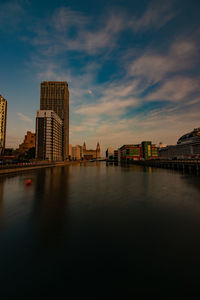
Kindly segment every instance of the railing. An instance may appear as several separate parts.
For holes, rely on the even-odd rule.
[[[24,162],[20,162],[22,163],[17,163],[13,164],[13,163],[0,164],[0,170],[5,169],[13,169],[18,168],[31,167],[42,166],[55,164],[55,162],[30,162],[28,163]]]

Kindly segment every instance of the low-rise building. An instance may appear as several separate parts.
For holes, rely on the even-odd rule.
[[[23,143],[18,146],[20,147],[16,150],[20,153],[24,153],[30,149],[35,147],[36,134],[29,131],[27,131],[27,135],[26,133]]]
[[[120,154],[120,150],[118,149],[119,150],[114,150],[114,161],[117,162],[119,161]]]
[[[82,158],[82,146],[78,145],[77,145],[73,147],[72,148],[72,160],[81,160]]]
[[[124,145],[120,148],[119,147],[118,160],[125,161],[131,161],[145,159],[143,160],[153,159],[157,159],[158,157],[158,148],[150,141],[144,141],[140,144],[136,144]]]
[[[114,159],[114,149],[112,147],[108,147],[106,151],[106,158],[109,159]]]
[[[72,160],[72,144],[69,144],[69,159]]]
[[[130,144],[128,145],[123,145],[123,146],[119,148],[120,152],[120,160],[123,161],[127,161],[140,160],[142,157],[142,152],[141,145],[139,144],[133,145],[135,144]]]
[[[63,134],[62,129],[62,121],[61,119],[54,111],[50,110],[38,110],[37,112],[36,123],[36,158],[41,160],[58,161],[59,161],[63,159],[62,134]]]

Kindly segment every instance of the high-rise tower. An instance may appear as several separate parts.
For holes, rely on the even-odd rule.
[[[64,159],[68,158],[69,152],[69,96],[68,83],[64,81],[45,81],[41,83],[40,96],[40,110],[52,110],[62,119],[63,125],[63,157]]]
[[[4,153],[6,137],[6,131],[7,115],[7,102],[0,94],[0,155],[2,155]]]

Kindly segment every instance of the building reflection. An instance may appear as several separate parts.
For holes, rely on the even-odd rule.
[[[41,171],[38,175],[36,181],[34,203],[33,211],[34,215],[34,228],[36,235],[36,240],[41,244],[39,245],[45,247],[49,245],[56,244],[54,240],[60,241],[63,235],[66,230],[65,226],[67,221],[66,214],[68,200],[69,186],[69,167],[68,166],[64,167],[58,167],[45,169],[41,169]]]
[[[4,182],[3,178],[0,177],[0,228],[1,230],[1,225],[3,213],[4,205],[3,200],[4,202],[4,184],[3,180]]]

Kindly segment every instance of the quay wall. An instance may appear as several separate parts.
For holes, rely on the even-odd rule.
[[[69,165],[73,164],[77,164],[79,162],[73,161],[66,161],[68,162],[63,162],[45,163],[29,165],[14,166],[10,166],[6,168],[0,168],[0,175],[3,175],[15,173],[24,172],[37,169],[53,167]]]
[[[129,163],[139,165],[155,167],[160,168],[172,169],[177,170],[193,172],[200,174],[200,160],[139,160],[137,161],[130,161],[126,163]]]

